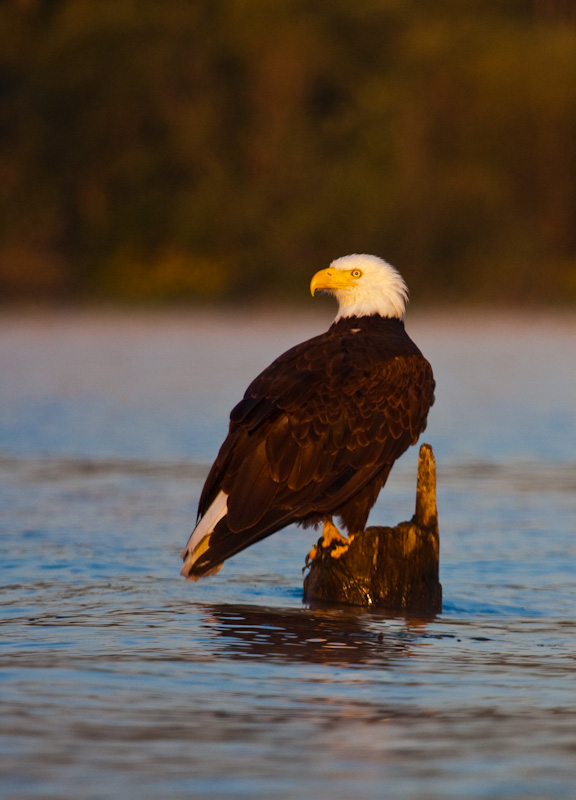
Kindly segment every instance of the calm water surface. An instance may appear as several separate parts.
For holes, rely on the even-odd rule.
[[[394,617],[367,610],[312,608],[302,602],[302,565],[315,535],[292,527],[234,558],[216,577],[194,584],[179,578],[179,555],[192,527],[202,481],[227,429],[227,414],[253,376],[284,348],[322,330],[331,320],[318,316],[254,316],[73,314],[4,317],[0,322],[0,700],[0,797],[5,798],[279,798],[438,800],[449,798],[576,798],[576,318],[409,317],[407,327],[435,367],[439,388],[424,440],[433,444],[438,462],[443,614],[428,620]],[[413,515],[416,449],[399,463],[371,516],[372,524],[394,524]]]

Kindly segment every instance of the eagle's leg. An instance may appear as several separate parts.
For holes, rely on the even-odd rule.
[[[322,539],[322,547],[327,548],[335,541],[339,542],[343,545],[348,545],[349,543],[348,539],[339,532],[330,517],[324,517],[324,523]]]
[[[331,517],[324,517],[323,524],[324,524],[322,536],[318,543],[324,549],[329,548],[334,541],[338,543],[332,550],[330,555],[337,558],[348,549],[352,537],[348,538],[340,533],[334,524]],[[316,544],[307,555],[305,565],[309,566],[310,562],[314,560],[319,552]]]

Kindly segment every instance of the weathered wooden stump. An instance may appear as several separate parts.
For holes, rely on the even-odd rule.
[[[439,539],[436,497],[436,469],[431,445],[423,444],[420,449],[416,497],[416,510],[413,518],[394,527],[370,527],[350,540],[349,546],[342,546],[341,542],[333,541],[325,548],[322,537],[318,542],[304,582],[304,596],[309,600],[384,608],[389,610],[425,613],[441,612],[442,590],[439,580]]]

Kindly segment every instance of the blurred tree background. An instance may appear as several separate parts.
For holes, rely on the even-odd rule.
[[[29,298],[150,302],[302,297],[310,275],[336,257],[352,252],[375,252],[400,267],[416,299],[514,303],[576,302],[576,4],[571,0],[164,0],[0,0],[0,293],[4,300]]]

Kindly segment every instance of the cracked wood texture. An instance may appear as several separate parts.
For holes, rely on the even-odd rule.
[[[335,542],[324,549],[321,538],[316,547],[316,553],[304,581],[304,596],[308,600],[381,608],[390,610],[431,614],[440,612],[442,605],[442,588],[439,582],[439,537],[436,498],[436,469],[432,447],[426,443],[420,447],[415,512],[414,517],[393,527],[371,527],[353,537],[348,548],[342,551],[341,543]]]

